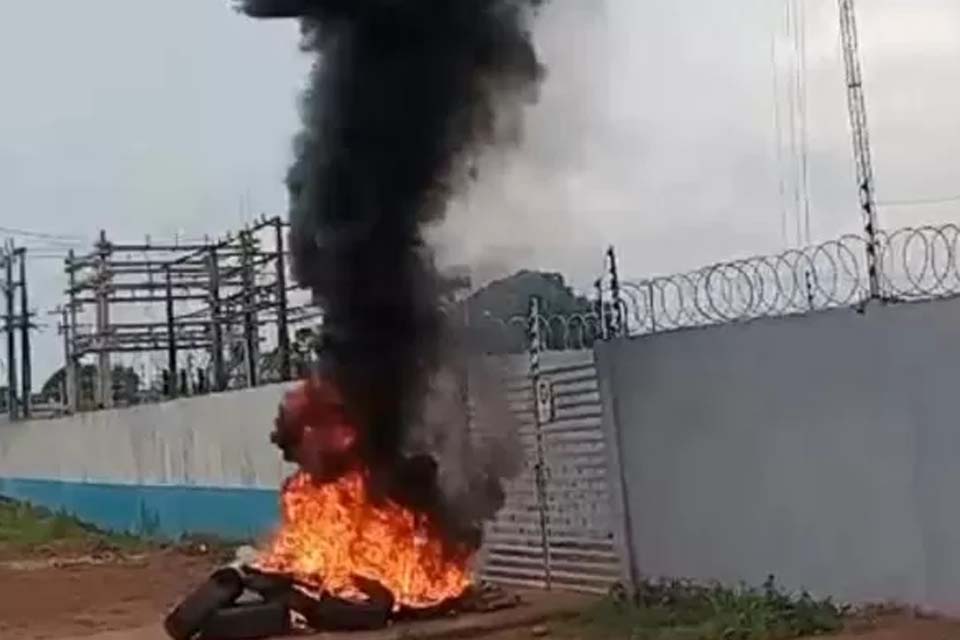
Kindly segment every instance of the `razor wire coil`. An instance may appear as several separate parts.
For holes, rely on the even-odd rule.
[[[633,336],[766,318],[794,315],[860,305],[870,298],[864,238],[847,235],[810,247],[791,249],[775,255],[762,255],[709,265],[689,272],[643,279],[620,278],[615,302],[608,282],[601,288],[604,301],[595,311],[565,315],[542,313],[538,320],[545,350],[586,349],[602,336],[602,327],[616,316],[621,335]],[[891,303],[930,300],[960,295],[960,225],[948,224],[904,228],[878,234],[881,299]],[[521,339],[531,320],[524,315],[504,320],[489,318],[485,321],[505,335]]]

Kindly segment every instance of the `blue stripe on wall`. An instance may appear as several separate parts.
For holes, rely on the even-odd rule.
[[[230,539],[249,539],[268,532],[278,522],[279,492],[271,489],[241,489],[177,486],[153,486],[68,482],[51,480],[0,478],[0,495],[57,511],[61,510],[106,530],[130,532],[158,538],[177,538],[186,534],[211,534]]]

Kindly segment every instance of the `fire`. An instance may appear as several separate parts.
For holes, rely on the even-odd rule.
[[[470,583],[468,567],[472,554],[468,551],[452,552],[425,517],[387,499],[374,500],[369,489],[369,472],[358,451],[359,431],[347,416],[339,390],[331,381],[314,376],[289,390],[281,403],[271,440],[283,450],[285,459],[298,463],[301,469],[285,482],[281,497],[281,527],[257,564],[261,570],[292,575],[301,584],[315,591],[353,600],[365,599],[354,578],[374,580],[393,593],[396,607],[427,608],[461,595]]]
[[[366,472],[353,469],[332,482],[315,482],[307,472],[299,471],[286,481],[281,496],[282,520],[280,530],[258,564],[262,570],[289,574],[305,585],[340,597],[357,600],[361,596],[351,576],[359,576],[377,581],[393,593],[398,607],[427,608],[461,595],[470,583],[468,567],[470,557],[469,553],[451,554],[440,539],[431,533],[423,517],[389,500],[374,502],[370,499]]]

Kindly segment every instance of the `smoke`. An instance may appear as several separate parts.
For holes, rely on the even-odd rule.
[[[406,450],[413,455],[427,454],[437,462],[437,481],[443,500],[442,513],[448,532],[453,531],[455,539],[479,543],[478,536],[483,522],[493,517],[504,504],[505,494],[502,485],[503,478],[513,478],[522,468],[524,446],[519,435],[520,424],[509,406],[504,381],[508,373],[502,361],[472,357],[451,358],[434,377],[423,418],[409,432]],[[464,378],[468,381],[469,398],[464,398]],[[462,355],[471,356],[472,350]]]
[[[295,140],[295,159],[288,173],[293,268],[300,283],[311,288],[324,310],[327,373],[339,387],[351,419],[361,428],[361,451],[374,475],[374,486],[411,507],[436,514],[438,520],[450,520],[453,510],[443,504],[437,461],[431,455],[404,457],[409,431],[424,418],[424,403],[443,360],[448,327],[440,308],[444,282],[424,237],[427,228],[443,219],[449,198],[476,176],[476,158],[483,148],[498,142],[506,128],[515,139],[517,105],[534,97],[543,71],[532,46],[527,23],[542,0],[244,0],[238,7],[252,17],[300,17],[303,49],[316,57],[302,101],[302,130]],[[465,529],[456,522],[451,530]]]

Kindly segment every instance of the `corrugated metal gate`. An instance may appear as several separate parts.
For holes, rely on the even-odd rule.
[[[613,531],[600,393],[592,350],[544,353],[532,371],[512,375],[508,382],[512,409],[518,417],[525,456],[524,472],[507,485],[507,502],[494,521],[487,524],[481,575],[488,580],[527,586],[605,592],[623,576]]]

